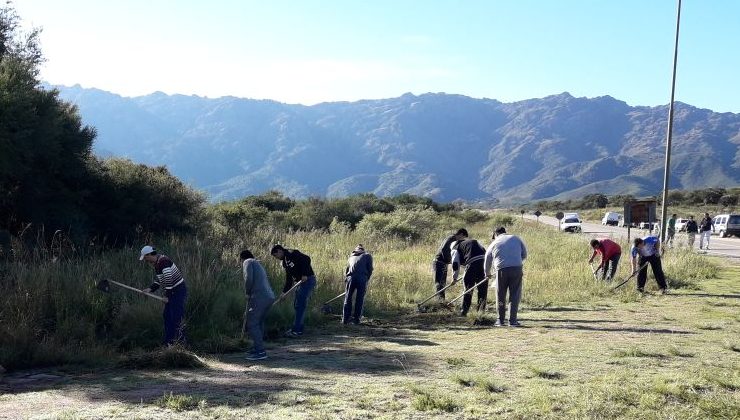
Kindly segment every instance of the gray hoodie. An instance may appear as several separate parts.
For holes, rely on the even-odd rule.
[[[243,262],[243,271],[245,286],[245,292],[249,299],[265,300],[269,299],[271,300],[275,298],[275,296],[269,282],[265,269],[257,259],[248,259]]]
[[[348,257],[348,264],[345,270],[345,276],[357,281],[368,281],[372,275],[373,269],[373,261],[371,255],[363,251],[361,252],[355,251]]]

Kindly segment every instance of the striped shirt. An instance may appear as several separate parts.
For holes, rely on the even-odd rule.
[[[170,290],[182,284],[185,280],[177,266],[173,263],[171,259],[165,255],[159,255],[154,267],[155,269],[155,278],[154,283],[149,287],[153,292],[161,286],[166,290]]]

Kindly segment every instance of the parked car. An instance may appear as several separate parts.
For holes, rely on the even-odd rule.
[[[649,222],[642,222],[639,224],[639,228],[641,229],[658,231],[660,228],[660,221],[656,221],[651,223]]]
[[[677,218],[676,221],[675,228],[677,232],[684,232],[685,230],[686,224],[689,220],[690,219],[682,218]]]
[[[736,236],[740,236],[740,215],[736,214],[725,214],[721,215],[718,215],[713,219],[715,232],[718,232],[719,237],[723,238],[734,235]]]
[[[581,220],[578,213],[565,213],[562,222],[561,226],[562,230],[566,232],[577,233],[582,231]]]
[[[606,225],[615,226],[619,225],[620,220],[622,219],[622,215],[618,213],[614,212],[607,212],[602,219],[602,225]]]

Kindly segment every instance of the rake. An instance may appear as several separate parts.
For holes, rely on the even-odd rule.
[[[455,280],[448,285],[441,289],[436,292],[427,298],[417,304],[417,311],[419,312],[423,312],[422,307],[422,305],[434,298],[436,296],[443,292],[457,283],[460,280]]]
[[[323,304],[321,309],[322,313],[326,315],[331,314],[332,310],[331,306],[328,304],[346,295],[346,291],[327,301]]]
[[[168,298],[159,296],[151,293],[146,292],[134,287],[108,279],[104,279],[97,283],[97,289],[102,291],[106,293],[110,293],[111,288],[110,287],[111,284],[133,291],[147,296],[161,301],[165,303],[168,303]]]
[[[460,299],[477,288],[480,285],[489,280],[490,279],[486,277],[486,278],[478,282],[468,289],[453,299],[446,303],[447,308],[452,307],[454,302]]]
[[[298,281],[287,291],[283,293],[273,302],[271,306],[274,306],[300,286],[302,283],[302,281]]]
[[[598,281],[598,277],[597,275],[598,269],[595,269],[593,263],[589,263],[589,264],[591,268],[592,273],[595,280]]]
[[[613,288],[612,290],[615,290],[619,288],[625,284],[632,278],[648,265],[648,262],[645,262],[639,269],[635,271],[621,283]]]

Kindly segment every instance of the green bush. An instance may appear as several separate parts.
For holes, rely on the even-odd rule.
[[[386,214],[378,213],[366,215],[358,225],[357,229],[359,233],[372,237],[392,237],[404,239],[410,241],[416,241],[427,236],[436,230],[438,226],[437,218],[437,214],[434,210],[426,208],[415,208],[413,209],[398,209],[391,213]]]

